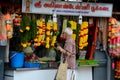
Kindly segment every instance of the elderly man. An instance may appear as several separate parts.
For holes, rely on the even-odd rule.
[[[63,33],[63,37],[64,37],[66,41],[65,42],[64,48],[60,47],[62,46],[57,46],[57,49],[61,51],[60,52],[64,53],[63,54],[63,57],[66,58],[68,56],[67,60],[68,64],[68,69],[70,69],[70,70],[67,74],[67,80],[71,80],[70,79],[72,75],[70,75],[74,72],[76,64],[75,65],[76,61],[76,46],[75,42],[72,38],[72,36],[73,32],[71,28],[65,28],[64,32]]]

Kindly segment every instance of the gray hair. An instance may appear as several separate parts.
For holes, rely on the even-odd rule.
[[[70,28],[65,28],[64,32],[68,34],[68,35],[72,35],[73,34],[73,30]]]

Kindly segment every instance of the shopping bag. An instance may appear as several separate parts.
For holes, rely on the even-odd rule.
[[[60,62],[60,64],[56,75],[55,80],[67,80],[67,68],[68,66],[67,61],[67,57],[64,63],[62,59]]]

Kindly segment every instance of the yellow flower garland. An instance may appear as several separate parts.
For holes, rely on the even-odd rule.
[[[46,46],[44,47],[49,48],[50,48],[50,43],[49,45],[50,41],[50,38],[51,34],[50,29],[51,31],[51,23],[49,22],[47,22],[46,31],[46,37],[47,35],[46,40]]]
[[[79,36],[79,49],[82,49],[88,45],[88,41],[87,43],[88,37],[88,21],[87,23],[86,21],[82,23],[81,26],[79,33],[80,33]]]

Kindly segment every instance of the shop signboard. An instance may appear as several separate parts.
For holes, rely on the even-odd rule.
[[[42,14],[53,14],[55,12],[59,15],[72,15],[76,16],[80,15],[87,16],[104,17],[110,17],[112,16],[112,12],[113,4],[99,3],[91,3],[81,2],[83,3],[78,2],[64,1],[44,0],[22,0],[22,12],[25,13],[35,13],[39,14],[37,13]]]

